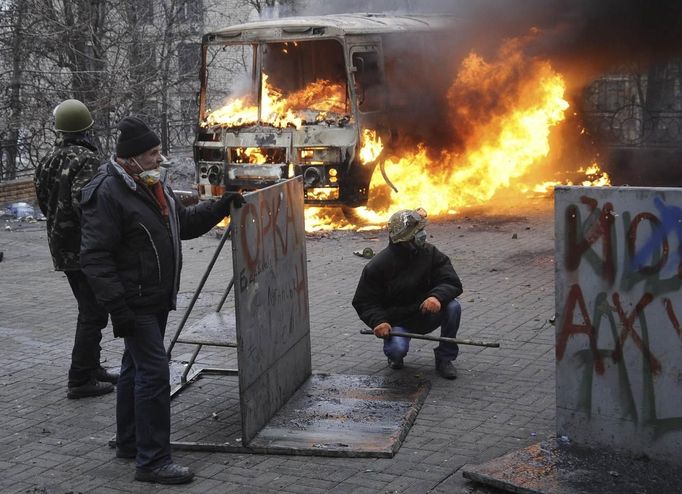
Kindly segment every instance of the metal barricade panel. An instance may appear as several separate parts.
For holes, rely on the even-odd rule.
[[[288,400],[311,373],[310,334],[302,180],[298,177],[247,195],[245,204],[240,208],[232,211],[231,222],[237,332],[239,374],[243,440],[246,445],[255,435]]]

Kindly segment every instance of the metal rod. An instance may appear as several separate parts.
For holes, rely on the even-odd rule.
[[[238,369],[214,368],[201,368],[190,377],[185,379],[185,381],[180,384],[175,386],[171,391],[170,395],[172,399],[187,387],[194,382],[206,374],[215,375],[238,375]]]
[[[200,282],[180,323],[169,345],[167,352],[167,356],[168,360],[171,360],[171,353],[184,326],[208,278],[229,235],[231,227],[231,222],[226,229],[214,254]]]
[[[195,349],[189,361],[186,365],[185,369],[181,377],[181,383],[183,384],[187,382],[187,377],[190,371],[193,366],[198,355],[203,345],[198,344]]]
[[[234,284],[234,276],[233,276],[230,281],[216,309],[216,312],[220,312],[226,300],[226,299]]]
[[[391,331],[388,335],[392,336],[405,337],[433,341],[466,345],[489,347],[495,348],[499,348],[500,344],[496,342],[489,342],[455,338],[441,337],[411,333],[396,333]],[[370,329],[361,329],[360,334],[374,335],[373,331]]]

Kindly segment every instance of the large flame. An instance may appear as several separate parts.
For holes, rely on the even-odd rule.
[[[433,157],[424,145],[412,152],[384,161],[386,172],[400,192],[392,192],[386,209],[390,210],[420,206],[424,206],[431,215],[447,214],[467,205],[478,204],[488,201],[500,187],[509,187],[513,180],[523,176],[549,154],[549,130],[562,120],[568,104],[563,97],[565,86],[561,77],[553,72],[547,63],[539,67],[533,79],[522,86],[515,96],[516,104],[472,128],[465,143],[466,153],[460,154],[445,149]],[[451,92],[475,80],[484,80],[495,68],[472,55],[465,62],[465,70],[455,82]],[[373,184],[381,184],[381,177],[374,175]],[[463,117],[463,110],[458,106],[459,119]]]
[[[493,61],[471,52],[463,61],[447,93],[453,146],[435,148],[427,143],[417,145],[393,143],[388,147],[373,128],[362,129],[359,157],[362,164],[376,167],[370,185],[370,196],[367,208],[355,208],[350,222],[337,208],[307,208],[306,223],[308,230],[356,228],[360,225],[383,226],[390,213],[398,209],[424,207],[432,217],[453,214],[468,206],[488,203],[501,188],[527,193],[544,193],[559,182],[551,179],[550,157],[552,130],[564,121],[569,104],[565,97],[566,81],[548,62],[527,57],[523,51],[523,38],[506,41]],[[344,85],[318,79],[301,90],[287,95],[269,83],[267,75],[263,74],[260,122],[279,127],[293,126],[299,129],[313,111],[315,121],[325,120],[327,112],[346,113],[348,101]],[[239,126],[258,123],[258,106],[246,98],[232,100],[222,108],[210,113],[202,125]],[[580,169],[586,178],[576,182],[585,185],[609,185],[609,178],[593,162],[590,168]],[[256,149],[244,148],[245,159],[255,164],[263,161]],[[387,185],[383,175],[389,178],[397,191]]]
[[[321,79],[313,82],[302,89],[285,96],[283,92],[269,83],[267,74],[263,74],[262,80],[261,121],[266,124],[283,128],[289,126],[300,128],[303,123],[304,119],[299,113],[303,111],[312,111],[316,113],[314,117],[316,121],[324,120],[327,113],[331,112],[344,114],[346,110],[346,94],[343,85]],[[230,127],[258,124],[258,107],[253,98],[245,97],[232,99],[224,106],[208,114],[202,125],[207,126],[220,125]]]
[[[500,189],[513,188],[523,193],[545,193],[560,182],[542,180],[552,173],[548,163],[551,130],[563,121],[569,105],[565,98],[566,83],[563,77],[554,70],[549,62],[530,59],[523,54],[520,40],[511,40],[502,47],[496,60],[489,62],[474,53],[466,57],[448,93],[454,132],[463,143],[457,148],[435,150],[422,143],[415,149],[402,149],[397,152],[384,150],[383,161],[384,171],[398,191],[387,186],[378,165],[372,178],[368,208],[356,208],[355,215],[362,218],[362,224],[384,226],[390,213],[398,209],[424,207],[432,217],[453,214],[467,206],[488,203]],[[317,209],[306,219],[309,230],[345,227],[346,223],[328,209]],[[610,185],[609,178],[594,162],[589,169],[577,171],[585,174],[583,185]],[[360,157],[363,163],[377,158],[372,151],[376,134],[366,128]],[[562,183],[573,184],[569,179]]]

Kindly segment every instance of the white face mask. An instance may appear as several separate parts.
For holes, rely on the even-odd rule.
[[[139,177],[147,186],[151,186],[159,182],[161,177],[161,172],[159,167],[154,169],[145,171],[140,173]]]
[[[159,182],[161,177],[161,172],[159,167],[149,170],[144,170],[134,158],[130,158],[138,167],[141,171],[138,176],[143,183],[148,186],[151,186]]]

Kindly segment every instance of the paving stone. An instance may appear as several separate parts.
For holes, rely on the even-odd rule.
[[[339,483],[332,481],[326,480],[322,478],[318,478],[302,477],[298,482],[299,485],[304,487],[309,488],[313,491],[318,490],[326,492],[334,488]]]
[[[197,477],[193,483],[166,491],[183,492],[457,492],[474,488],[460,477],[461,465],[481,462],[553,434],[554,426],[554,328],[546,322],[554,313],[553,219],[550,202],[521,214],[499,212],[429,224],[432,241],[451,257],[464,285],[461,337],[500,341],[499,350],[462,346],[456,364],[460,378],[450,383],[434,373],[432,343],[413,341],[404,372],[431,379],[433,387],[398,453],[391,459],[353,459],[254,455],[176,451],[173,459],[195,469]],[[49,486],[58,494],[69,492],[162,492],[159,488],[133,481],[134,466],[118,459],[107,445],[115,430],[115,394],[83,400],[66,400],[66,381],[76,319],[75,307],[64,275],[52,270],[42,222],[20,231],[0,231],[0,250],[22,253],[3,260],[0,293],[0,344],[5,362],[0,372],[0,492],[24,492]],[[378,339],[358,334],[362,326],[350,303],[365,260],[352,255],[352,251],[370,245],[377,250],[385,245],[385,232],[334,232],[307,236],[313,371],[390,375]],[[212,233],[184,243],[184,265],[179,307],[186,307],[220,239]],[[231,252],[223,251],[196,310],[212,310],[231,276]],[[202,348],[197,366],[236,367],[236,352],[222,349]],[[113,337],[108,326],[102,341],[104,367],[117,368],[123,351],[122,341]],[[166,342],[174,333],[184,313],[180,310],[170,314]],[[193,351],[192,345],[177,345],[172,357],[187,360]],[[192,413],[192,406],[184,406],[173,413]]]

